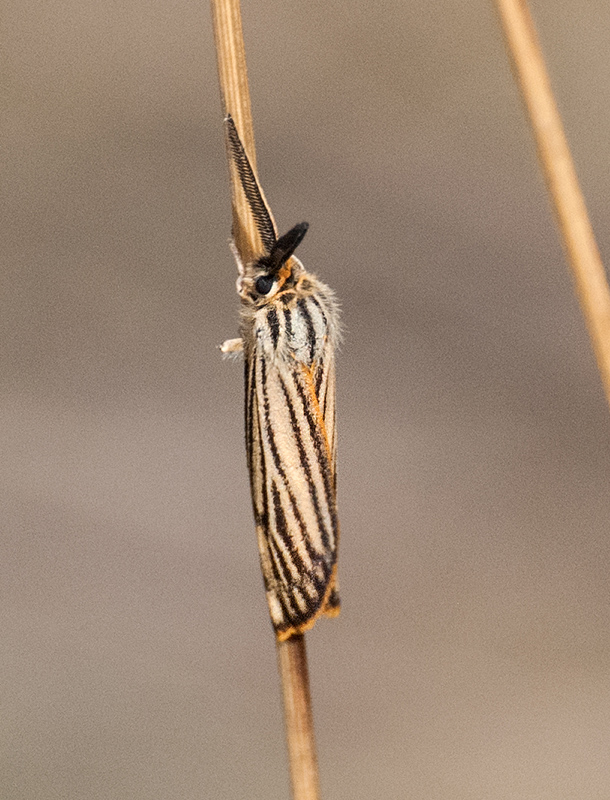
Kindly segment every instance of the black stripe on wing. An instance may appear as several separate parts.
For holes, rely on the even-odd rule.
[[[283,620],[274,620],[277,632],[301,630],[325,608],[336,559],[337,519],[334,492],[334,477],[324,431],[320,429],[319,414],[307,392],[310,388],[295,364],[295,371],[284,375],[277,365],[268,366],[263,357],[255,357],[255,385],[256,403],[251,402],[251,411],[256,406],[261,443],[259,473],[265,478],[260,497],[254,499],[263,528],[269,558],[262,558],[263,564],[268,561],[266,580],[267,590],[280,606]],[[273,384],[274,402],[270,402],[270,389]],[[289,474],[284,462],[290,462]]]
[[[268,529],[269,523],[268,509],[269,505],[268,491],[271,484],[267,479],[267,464],[269,457],[263,459],[262,436],[255,380],[256,376],[255,367],[257,361],[253,358],[246,367],[246,447],[256,522]],[[311,561],[318,559],[318,553],[311,548],[306,526],[282,465],[274,434],[271,430],[268,434],[268,444],[275,468],[281,479],[280,484],[286,493],[290,510],[291,510]],[[264,364],[259,364],[264,377],[266,370]]]
[[[332,511],[334,504],[334,498],[330,491],[328,461],[327,454],[322,452],[318,446],[318,438],[319,428],[317,421],[313,419],[307,404],[308,399],[297,379],[298,393],[302,401],[305,418],[308,423],[318,458],[317,463],[311,464],[307,454],[304,440],[307,432],[303,425],[302,419],[297,419],[296,410],[285,381],[280,377],[280,382],[290,417],[291,425],[299,455],[300,463],[306,483],[309,487],[309,493],[315,510],[323,545],[326,549],[330,549],[330,537],[327,523],[324,517],[325,508],[317,488],[314,477],[315,466],[319,467],[319,476],[322,480],[327,508]]]
[[[310,387],[301,380],[296,380],[296,386],[303,405],[311,439],[317,456],[317,460],[323,479],[327,505],[331,515],[333,532],[337,530],[336,500],[335,499],[333,470],[330,459],[331,456],[325,431],[320,427],[319,416],[312,407],[310,395]],[[303,436],[303,430],[300,435]]]

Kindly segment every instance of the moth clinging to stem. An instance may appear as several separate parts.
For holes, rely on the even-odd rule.
[[[232,169],[236,170],[260,240],[260,252],[251,260],[243,261],[233,244],[238,270],[237,290],[241,300],[240,338],[226,341],[221,348],[224,353],[243,351],[245,366],[245,418],[247,458],[260,557],[269,609],[278,640],[283,641],[312,627],[319,615],[337,616],[340,606],[336,578],[339,529],[336,502],[335,355],[339,337],[338,307],[331,290],[306,270],[294,253],[307,231],[308,223],[299,223],[278,239],[275,223],[231,116],[226,117],[225,124]]]

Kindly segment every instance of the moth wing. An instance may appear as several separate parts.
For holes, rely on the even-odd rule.
[[[336,417],[335,396],[336,392],[335,383],[335,363],[334,348],[327,346],[324,350],[322,356],[315,365],[313,370],[315,390],[318,403],[323,418],[331,461],[333,478],[336,484]]]
[[[326,345],[321,356],[313,370],[316,393],[318,405],[322,414],[330,456],[330,463],[332,471],[333,488],[336,498],[337,463],[336,410],[336,402],[335,347]],[[335,570],[333,586],[328,598],[324,613],[330,616],[335,616],[339,613],[340,607],[339,588]]]
[[[335,588],[338,535],[335,487],[334,451],[334,400],[330,398],[334,385],[334,376],[324,377],[324,398],[327,418],[332,419],[331,440],[316,390],[322,389],[322,380],[315,364],[312,369],[295,360],[269,359],[255,348],[246,366],[247,397],[246,418],[246,438],[259,548],[269,608],[278,639],[282,640],[310,628],[320,614],[336,615],[339,610],[339,599]]]

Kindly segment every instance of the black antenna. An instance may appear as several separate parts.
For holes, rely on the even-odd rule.
[[[230,146],[230,151],[240,179],[243,190],[251,210],[258,231],[267,255],[271,252],[277,240],[275,228],[270,212],[263,198],[259,185],[244,148],[231,115],[228,115],[225,120]]]
[[[296,225],[285,234],[280,237],[274,244],[268,257],[263,259],[269,266],[269,272],[272,274],[278,272],[283,264],[290,258],[304,237],[309,227],[308,222],[303,222]]]

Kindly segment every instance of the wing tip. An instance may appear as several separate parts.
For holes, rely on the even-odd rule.
[[[275,630],[277,641],[282,642],[287,640],[294,636],[301,635],[307,631],[311,630],[320,617],[325,616],[331,618],[335,618],[340,615],[341,607],[340,599],[336,586],[336,564],[335,566],[327,590],[320,605],[314,614],[300,624],[287,627],[276,627]]]

